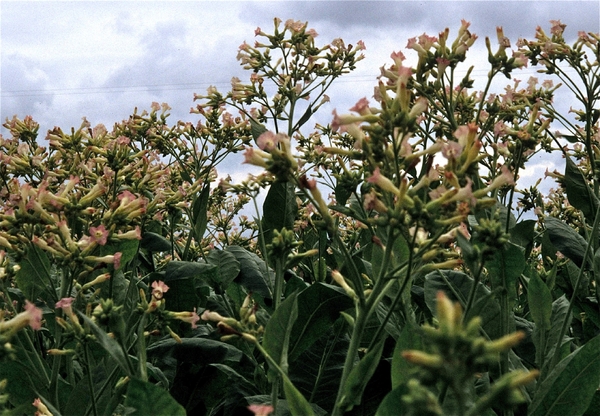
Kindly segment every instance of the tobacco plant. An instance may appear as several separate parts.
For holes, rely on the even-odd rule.
[[[372,101],[359,96],[349,115],[334,111],[331,124],[310,126],[314,114],[331,99],[325,93],[336,79],[352,71],[363,57],[364,42],[347,45],[340,39],[317,47],[317,32],[300,21],[275,19],[272,34],[257,28],[255,44],[242,43],[237,58],[250,75],[246,83],[234,77],[230,93],[210,87],[192,110],[196,121],[168,124],[169,106],[156,104],[109,129],[84,121],[78,129],[48,131],[45,144],[38,139],[38,125],[30,116],[5,121],[9,136],[0,138],[0,318],[0,408],[6,414],[298,414],[509,415],[593,414],[599,403],[600,363],[599,259],[600,187],[598,34],[580,32],[572,46],[564,40],[565,25],[553,20],[549,36],[538,26],[534,40],[519,39],[514,50],[500,27],[493,42],[487,37],[489,72],[483,91],[473,90],[472,67],[464,69],[466,56],[477,37],[463,20],[455,36],[449,30],[410,39],[406,47],[418,56],[415,67],[407,66],[403,52],[393,52],[377,80]],[[545,172],[556,186],[544,196],[536,184],[519,190],[531,157],[540,152],[564,156],[565,171]],[[244,161],[263,170],[239,184],[222,175],[220,164],[242,150]],[[502,91],[494,90],[498,77],[519,77],[520,68],[535,66],[545,79],[514,80]],[[572,103],[568,114],[554,102],[557,96]]]

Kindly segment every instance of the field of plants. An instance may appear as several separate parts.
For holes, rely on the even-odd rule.
[[[328,88],[363,59],[364,42],[320,44],[308,23],[275,19],[273,29],[256,29],[256,44],[242,43],[237,57],[249,76],[244,80],[234,78],[229,93],[212,88],[196,96],[190,122],[169,120],[169,105],[156,103],[109,128],[84,121],[80,127],[42,132],[30,115],[5,121],[0,143],[0,415],[8,415],[444,415],[597,415],[600,403],[600,104],[599,34],[580,32],[572,45],[564,41],[565,26],[559,20],[537,29],[534,39],[508,40],[499,26],[495,38],[478,39],[463,19],[459,28],[408,39],[407,50],[416,57],[414,67],[406,66],[406,55],[394,50],[375,81],[373,98],[357,98],[353,108],[335,110],[328,125],[315,124],[313,117],[326,102]],[[548,194],[519,180],[536,154],[561,155],[565,169],[544,174],[556,183]],[[487,45],[487,83],[479,92],[464,61],[476,41]],[[223,176],[222,164],[236,154],[263,172],[238,183]],[[536,68],[539,76],[518,81],[520,68]],[[558,92],[571,103],[568,113],[554,99]],[[492,84],[505,79],[507,87],[493,93]]]

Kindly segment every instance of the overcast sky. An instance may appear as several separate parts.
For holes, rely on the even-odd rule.
[[[559,19],[567,25],[566,38],[573,40],[579,30],[600,32],[599,1],[318,1],[300,2],[278,1],[195,2],[101,1],[42,2],[1,0],[0,5],[1,93],[0,118],[31,115],[41,124],[40,136],[56,125],[66,130],[79,126],[84,115],[94,125],[102,123],[110,127],[116,122],[128,118],[134,108],[148,109],[153,101],[168,103],[172,108],[171,124],[179,119],[196,123],[198,115],[189,114],[194,92],[204,93],[209,84],[227,92],[232,76],[248,79],[236,60],[237,47],[245,40],[253,44],[255,27],[271,29],[274,17],[307,21],[319,34],[316,44],[324,44],[340,36],[349,44],[362,39],[366,46],[366,59],[360,62],[356,71],[330,91],[331,104],[320,113],[318,122],[330,122],[333,107],[343,114],[361,97],[371,98],[380,66],[390,64],[390,52],[400,50],[411,56],[405,49],[408,38],[422,34],[436,35],[446,27],[450,27],[452,40],[462,18],[471,22],[470,30],[480,36],[470,54],[486,61],[484,38],[489,35],[495,45],[495,28],[500,25],[514,44],[519,37],[532,38],[537,24],[549,31],[549,19]],[[481,80],[487,72],[487,67],[480,67],[473,75]],[[524,80],[535,74],[534,70],[526,70],[516,76]]]

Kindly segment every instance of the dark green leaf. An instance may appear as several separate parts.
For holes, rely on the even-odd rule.
[[[232,345],[216,340],[204,338],[182,338],[181,343],[169,338],[157,342],[148,347],[147,351],[149,357],[154,357],[157,359],[163,359],[167,357],[175,357],[179,362],[186,363],[193,363],[196,365],[205,365],[215,363],[239,363],[242,359],[244,353]]]
[[[207,219],[208,205],[210,193],[210,182],[206,182],[203,187],[202,190],[193,203],[192,209],[193,219],[192,218],[196,239],[199,241],[203,236],[206,229],[207,223]]]
[[[216,268],[214,265],[206,263],[182,261],[170,261],[165,268],[165,275],[164,279],[165,283],[180,279],[186,279],[195,277],[202,278],[207,273],[211,272]]]
[[[47,290],[50,284],[50,270],[51,268],[49,259],[45,252],[36,246],[31,245],[20,262],[19,264],[20,268],[17,272],[15,278],[18,286],[21,290],[26,298],[34,303],[40,295]],[[55,295],[50,300],[52,304],[57,300]],[[49,291],[48,295],[52,295]]]
[[[174,312],[187,311],[191,311],[198,306],[199,298],[197,295],[195,288],[194,280],[190,278],[179,278],[181,279],[164,280],[168,283],[169,289],[164,295],[167,309]]]
[[[562,221],[556,218],[547,216],[544,221],[546,232],[551,242],[555,247],[559,251],[565,256],[574,262],[578,267],[582,266],[584,258],[583,257],[586,250],[587,244],[586,240],[571,227]]]
[[[517,282],[526,265],[526,262],[521,248],[511,243],[509,243],[506,247],[499,250],[496,250],[491,260],[486,263],[492,285],[492,289],[501,288],[507,291],[509,302],[513,303],[516,298]]]
[[[385,338],[383,338],[360,360],[358,364],[354,366],[349,375],[344,386],[344,392],[341,399],[341,407],[345,410],[350,410],[355,406],[361,404],[363,393],[367,384],[375,372],[379,363],[383,351],[383,347],[385,343]]]
[[[598,207],[599,201],[592,189],[590,187],[584,175],[567,154],[566,157],[566,166],[564,178],[564,183],[566,190],[568,200],[571,205],[582,212],[587,222],[591,224],[594,220]]]
[[[149,232],[145,232],[142,237],[140,244],[142,248],[152,252],[165,252],[170,251],[172,246],[170,241],[165,238],[157,233]]]
[[[96,340],[104,349],[117,363],[125,374],[131,378],[134,377],[132,366],[120,345],[116,340],[108,336],[105,331],[97,326],[96,323],[89,318],[84,313],[78,312],[80,317],[89,328],[96,339]]]
[[[537,272],[534,271],[529,281],[528,292],[528,299],[531,315],[538,329],[544,331],[550,329],[552,312],[552,296],[549,289],[539,276]]]
[[[353,306],[352,300],[338,287],[322,283],[318,283],[309,287],[300,293],[297,298],[298,308],[298,318],[294,324],[290,338],[289,361],[291,362],[295,360],[308,348],[329,329],[340,316],[339,312],[347,309]]]
[[[410,392],[405,384],[401,384],[393,389],[391,392],[389,392],[381,403],[375,415],[378,416],[387,416],[391,415],[402,416],[408,414],[404,403],[402,400],[402,396],[406,395]]]
[[[235,255],[228,251],[218,250],[215,249],[210,252],[207,257],[208,262],[216,267],[216,278],[222,289],[223,288],[227,288],[230,283],[240,274],[240,262],[236,259]]]
[[[285,300],[273,314],[269,320],[265,330],[262,343],[264,348],[269,355],[282,370],[287,374],[288,364],[288,352],[291,332],[298,315],[298,303],[297,294],[293,294]]]
[[[282,228],[293,229],[295,219],[297,212],[297,205],[295,191],[295,185],[291,182],[276,181],[271,186],[268,192],[263,205],[263,229],[265,233],[265,240],[267,244],[271,243],[274,230],[281,230]]]
[[[166,415],[175,416],[186,416],[186,410],[166,391],[150,383],[136,379],[132,379],[129,383],[124,406],[133,409],[132,415],[147,416],[162,416]]]
[[[419,333],[409,325],[405,325],[402,330],[396,344],[393,355],[392,362],[392,372],[391,376],[392,380],[392,388],[395,389],[408,381],[411,375],[411,370],[415,368],[415,366],[407,362],[402,356],[402,352],[408,350],[421,350],[423,347],[423,340]]]
[[[304,397],[291,382],[288,377],[283,377],[283,382],[285,397],[292,415],[314,416],[314,412],[312,408],[308,402]]]
[[[528,415],[533,416],[570,415],[583,414],[587,409],[600,383],[600,335],[591,340],[561,361],[541,383],[529,408]]]
[[[510,238],[511,242],[526,249],[526,255],[533,243],[535,235],[535,226],[538,222],[535,220],[525,220],[516,224],[515,227],[510,230]]]
[[[267,129],[262,125],[257,122],[253,119],[250,119],[251,128],[251,132],[254,139],[256,140],[263,133],[267,131]]]
[[[240,264],[240,272],[236,280],[236,281],[248,290],[252,292],[257,293],[263,297],[268,299],[272,298],[268,283],[269,278],[265,262],[256,255],[241,247],[237,246],[228,246],[225,251],[232,253]]]
[[[552,302],[551,327],[547,335],[546,346],[545,350],[542,352],[543,356],[542,379],[552,370],[549,366],[557,346],[561,349],[561,355],[564,348],[568,350],[569,340],[571,339],[566,336],[560,341],[559,338],[560,333],[564,320],[567,315],[569,306],[569,302],[564,295]],[[569,317],[569,325],[572,318],[573,317]]]

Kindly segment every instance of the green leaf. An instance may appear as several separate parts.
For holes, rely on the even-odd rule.
[[[125,354],[123,349],[116,340],[108,336],[105,331],[97,326],[96,323],[84,314],[80,312],[77,313],[80,317],[89,328],[95,337],[97,341],[104,349],[117,363],[121,368],[125,374],[131,378],[134,377],[133,369],[131,364],[128,360],[128,358]]]
[[[208,211],[208,205],[210,193],[210,182],[206,182],[203,187],[201,192],[196,198],[193,203],[192,210],[193,220],[192,218],[196,238],[198,241],[201,240],[206,230],[207,223],[208,219],[207,215]]]
[[[227,288],[232,281],[239,275],[241,267],[240,263],[231,252],[216,249],[209,252],[207,259],[209,264],[216,266],[216,281],[221,287],[223,289]]]
[[[165,275],[164,279],[165,283],[180,279],[186,279],[196,277],[200,278],[207,273],[214,270],[215,266],[211,264],[198,262],[178,261],[170,261],[165,268]]]
[[[501,288],[507,291],[509,301],[512,305],[517,296],[517,282],[526,265],[526,261],[521,248],[511,243],[509,243],[506,247],[496,251],[491,260],[486,263],[492,285],[492,289]]]
[[[542,371],[541,379],[545,378],[547,373],[552,370],[549,366],[557,346],[561,349],[561,354],[563,354],[563,350],[568,350],[570,338],[566,336],[561,340],[558,339],[564,320],[567,315],[569,307],[569,301],[567,300],[565,294],[552,303],[551,327],[547,334],[546,347],[544,351],[542,351],[543,356],[543,366],[541,361],[540,364]],[[568,318],[571,320],[572,316]]]
[[[108,244],[99,247],[99,256],[112,255],[118,252],[121,252],[121,258],[119,270],[120,269],[124,268],[137,254],[139,247],[140,242],[137,240],[120,240],[122,241],[108,243]]]
[[[129,384],[124,405],[128,408],[134,409],[131,415],[148,416],[160,416],[164,415],[177,416],[186,416],[186,411],[168,392],[150,383],[135,379],[131,379]]]
[[[376,416],[387,416],[391,415],[402,416],[407,414],[407,410],[403,401],[402,400],[402,396],[407,395],[409,391],[406,384],[404,382],[403,384],[396,386],[393,390],[389,392],[381,403],[375,415]]]
[[[140,244],[141,248],[145,249],[152,252],[165,252],[170,251],[172,246],[170,241],[164,237],[156,233],[150,232],[145,232],[142,237]]]
[[[591,224],[594,220],[597,209],[598,209],[599,201],[592,189],[590,187],[584,175],[571,159],[569,155],[566,155],[566,166],[564,178],[564,183],[568,200],[571,205],[582,212],[587,222]]]
[[[31,245],[26,252],[19,264],[20,268],[17,272],[15,278],[18,286],[26,298],[33,302],[43,293],[47,291],[51,280],[50,272],[51,266],[48,257],[44,251],[36,246]],[[52,294],[48,291],[47,294],[52,297],[50,298],[52,305],[57,300],[56,295]]]
[[[424,293],[425,291],[425,302],[432,313],[436,312],[436,300],[437,292],[441,290],[453,301],[459,301],[463,306],[468,298],[470,292],[474,281],[471,277],[461,272],[449,271],[436,271],[425,276]],[[486,286],[479,282],[476,289],[474,302],[471,310],[465,318],[467,322],[474,316],[480,316],[482,320],[482,327],[491,339],[502,337],[500,321],[501,318],[499,302],[495,299],[493,294]]]
[[[391,376],[392,380],[392,388],[395,389],[408,381],[411,375],[411,369],[415,369],[415,366],[411,364],[402,357],[402,352],[408,350],[421,350],[423,347],[423,342],[422,338],[418,332],[413,329],[410,325],[405,325],[402,330],[398,339],[393,353],[392,364],[392,372]]]
[[[313,416],[314,412],[312,408],[308,402],[304,397],[297,389],[289,379],[288,377],[283,377],[283,384],[285,397],[292,415],[300,415]]]
[[[297,212],[297,206],[295,190],[295,185],[291,182],[276,181],[271,186],[263,204],[263,227],[265,235],[265,240],[267,244],[271,243],[274,230],[281,230],[282,228],[293,229],[295,219]]]
[[[298,296],[298,318],[294,324],[290,338],[289,361],[292,362],[297,358],[329,329],[340,316],[339,312],[347,309],[353,307],[353,301],[338,287],[322,283],[317,283],[303,290]]]
[[[586,250],[587,244],[586,240],[571,227],[564,222],[554,217],[546,216],[544,222],[546,232],[553,246],[565,256],[574,262],[578,267],[582,266],[584,260],[583,256]]]
[[[383,347],[385,343],[385,338],[382,338],[359,362],[351,371],[344,387],[344,392],[341,398],[341,408],[347,411],[351,410],[355,406],[361,404],[363,393],[367,384],[375,372],[379,363],[383,351]]]
[[[600,383],[600,335],[591,340],[561,361],[541,383],[529,408],[528,416],[554,415],[568,415],[583,414],[587,409]]]
[[[550,329],[552,312],[552,295],[550,290],[541,278],[538,273],[534,271],[529,281],[528,292],[528,299],[531,315],[536,326],[540,330],[544,331]]]
[[[264,298],[272,298],[271,292],[267,283],[269,278],[266,263],[255,254],[239,246],[228,246],[225,251],[232,253],[240,264],[240,272],[236,280],[236,281],[248,290],[257,293]]]
[[[515,244],[524,248],[527,256],[531,248],[534,240],[535,234],[535,225],[537,224],[537,220],[525,220],[516,224],[515,227],[510,230],[510,238],[511,242]]]
[[[297,294],[294,293],[283,301],[277,310],[273,313],[266,326],[262,344],[265,350],[269,355],[282,370],[286,375],[288,368],[288,352],[291,332],[298,315],[298,303]],[[270,369],[270,374],[274,374],[275,369]]]
[[[254,139],[257,140],[259,136],[263,133],[267,131],[267,128],[266,128],[261,124],[255,121],[255,120],[251,118],[250,120],[251,128],[251,132]]]

